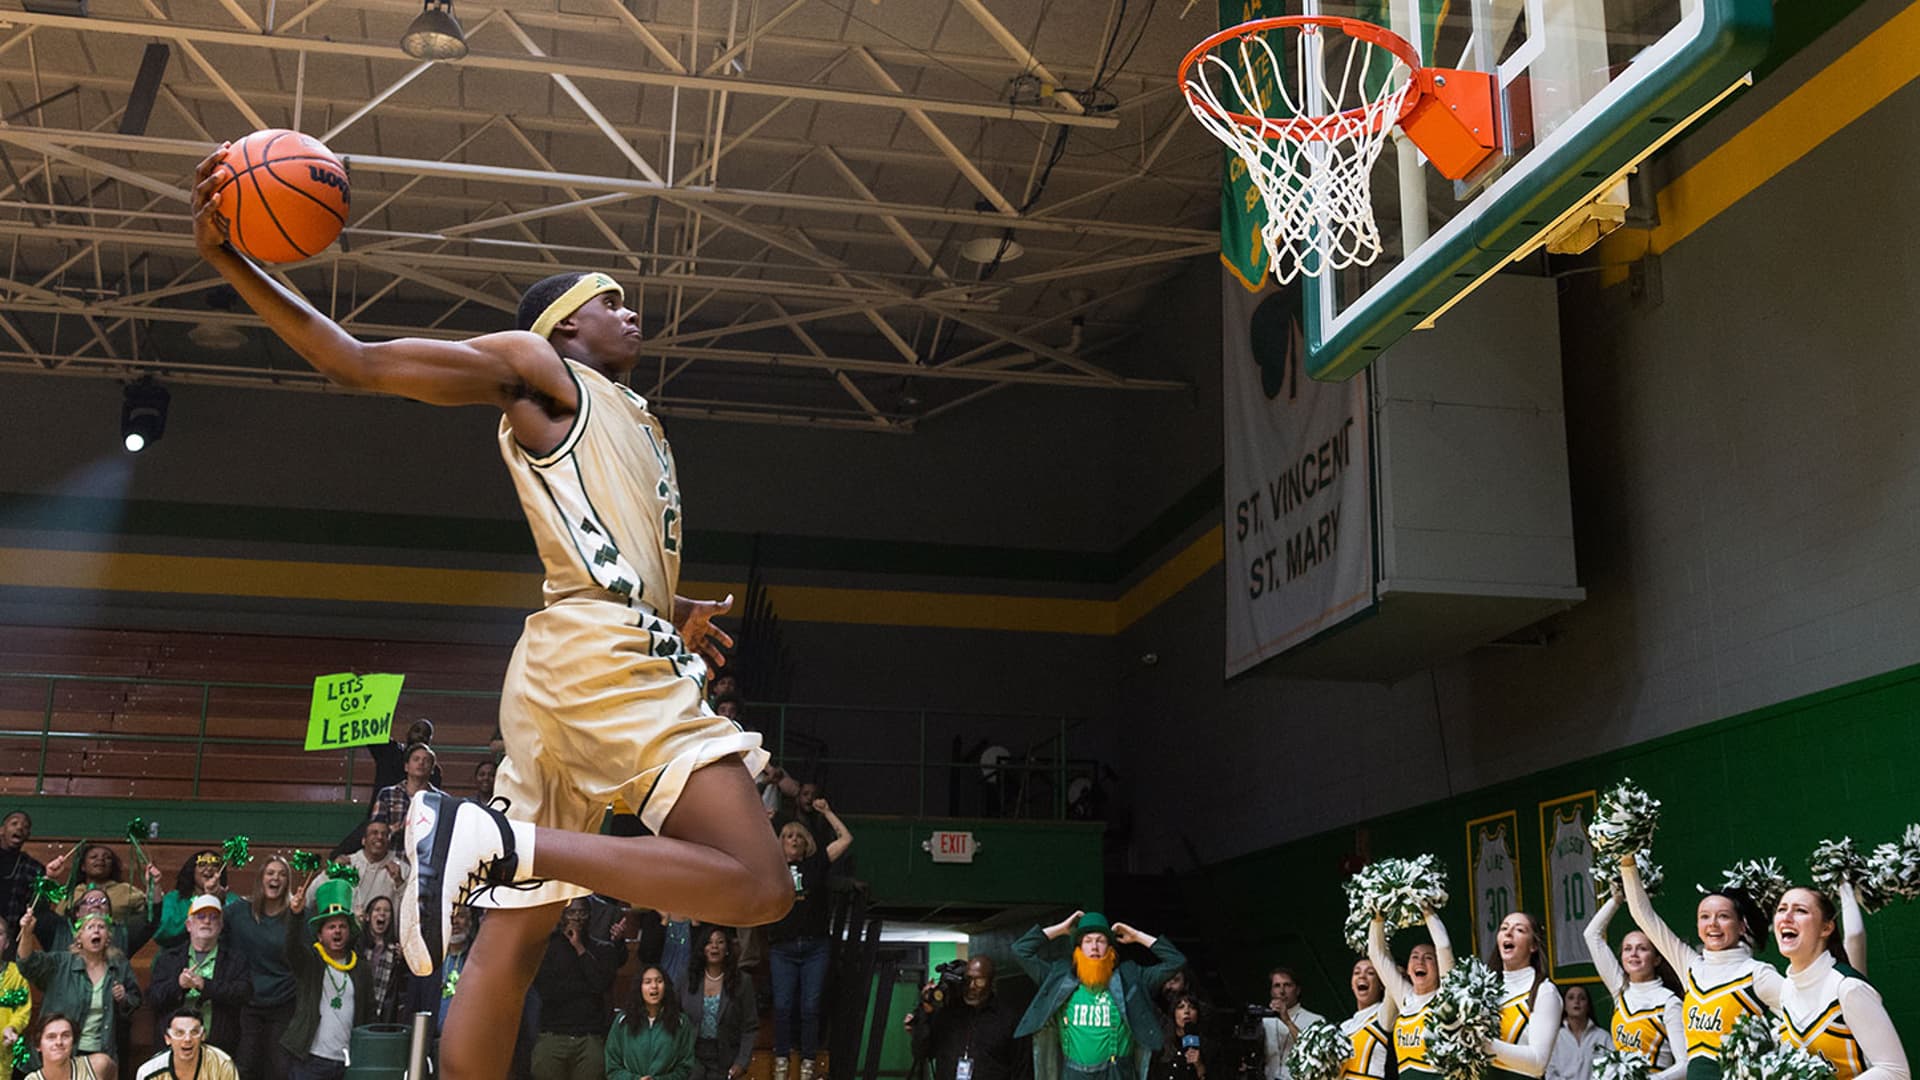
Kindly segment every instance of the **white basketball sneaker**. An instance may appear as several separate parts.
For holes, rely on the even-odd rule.
[[[477,895],[495,888],[532,889],[544,884],[530,875],[535,832],[532,823],[509,820],[499,809],[432,790],[414,794],[409,807],[405,834],[413,871],[405,885],[400,907],[399,937],[409,969],[418,976],[430,976],[444,957],[454,908],[471,903]]]

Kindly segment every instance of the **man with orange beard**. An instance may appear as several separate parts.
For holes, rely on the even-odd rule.
[[[1012,945],[1014,956],[1039,989],[1015,1032],[1016,1037],[1033,1036],[1034,1080],[1143,1080],[1153,1052],[1162,1046],[1162,1029],[1152,1005],[1152,992],[1186,962],[1173,944],[1120,923],[1110,925],[1101,914],[1078,911],[1054,926],[1032,928]],[[1150,949],[1158,962],[1147,969],[1118,957],[1117,945],[1138,944]],[[1070,952],[1062,952],[1061,941],[1070,942]]]

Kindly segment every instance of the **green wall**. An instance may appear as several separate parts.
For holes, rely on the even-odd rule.
[[[1721,868],[1739,858],[1778,857],[1791,878],[1806,879],[1805,857],[1819,840],[1849,834],[1864,847],[1889,840],[1920,817],[1920,722],[1920,666],[1914,666],[1381,818],[1352,829],[1327,833],[1213,865],[1181,881],[1190,910],[1214,926],[1234,928],[1211,943],[1234,995],[1251,999],[1270,965],[1285,963],[1299,969],[1310,1009],[1343,1017],[1353,1008],[1346,979],[1355,958],[1342,941],[1344,860],[1364,847],[1372,858],[1435,853],[1449,866],[1453,898],[1443,915],[1457,950],[1464,956],[1471,940],[1466,897],[1467,821],[1512,810],[1519,820],[1519,877],[1525,908],[1543,915],[1539,805],[1632,777],[1665,804],[1654,859],[1666,868],[1668,885],[1655,904],[1668,923],[1691,940],[1695,882],[1718,881]],[[1920,1042],[1920,904],[1898,904],[1868,918],[1870,975],[1911,1048]],[[1611,940],[1616,944],[1632,923],[1624,911],[1613,923]],[[1398,954],[1425,935],[1411,931],[1396,938]],[[1785,967],[1770,946],[1762,957]]]

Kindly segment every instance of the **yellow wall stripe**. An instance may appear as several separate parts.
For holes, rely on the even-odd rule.
[[[343,563],[283,561],[47,549],[0,548],[0,586],[364,602],[391,602],[469,607],[529,608],[540,605],[540,574]]]
[[[1602,243],[1601,262],[1617,269],[1646,255],[1664,253],[1920,75],[1920,1],[1900,12],[1668,185],[1657,196],[1660,224],[1654,230],[1620,229]],[[1614,272],[1602,277],[1609,285],[1624,280],[1624,273]]]
[[[0,587],[14,587],[530,610],[540,604],[541,574],[403,566],[0,547]],[[770,585],[767,594],[782,617],[793,621],[1110,636],[1138,620],[1222,560],[1222,530],[1217,525],[1114,600],[900,590]],[[684,581],[682,592],[702,597],[744,596],[742,583]]]
[[[1116,630],[1124,630],[1181,591],[1194,580],[1221,562],[1224,557],[1224,526],[1216,525],[1124,593],[1115,604]]]

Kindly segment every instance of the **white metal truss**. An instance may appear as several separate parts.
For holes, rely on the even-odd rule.
[[[398,49],[399,32],[420,6],[406,0],[93,0],[83,17],[0,5],[0,354],[0,370],[120,378],[151,371],[175,380],[319,390],[327,384],[269,338],[195,255],[185,202],[193,167],[215,141],[261,127],[294,127],[322,138],[350,164],[356,214],[336,248],[275,272],[358,335],[457,337],[509,325],[519,292],[540,276],[577,265],[617,272],[650,334],[641,382],[664,412],[899,433],[1001,388],[1031,385],[1144,392],[1185,387],[1149,365],[1115,369],[1112,349],[1136,329],[1154,285],[1217,249],[1218,149],[1185,118],[1170,73],[1194,27],[1148,5],[1102,0],[696,0],[548,0],[510,9],[460,5],[472,52],[455,64],[419,63]],[[141,51],[156,42],[173,52],[143,131],[122,132]],[[964,242],[984,239],[1003,256],[984,265],[959,257]]]

